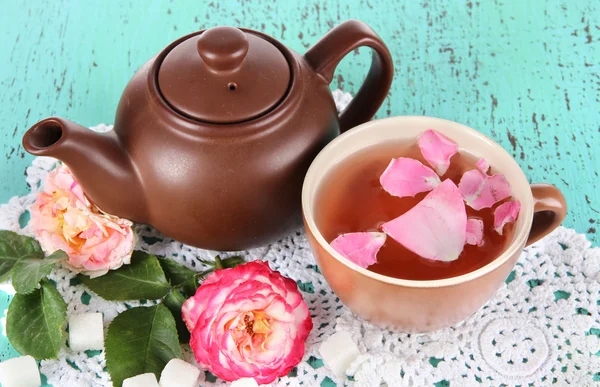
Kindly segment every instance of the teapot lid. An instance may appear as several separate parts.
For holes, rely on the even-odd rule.
[[[231,27],[214,27],[190,38],[177,45],[167,54],[158,71],[158,86],[164,98],[176,110],[187,117],[208,123],[231,124],[250,120],[266,113],[282,100],[290,82],[290,68],[284,56],[278,48],[260,36]]]

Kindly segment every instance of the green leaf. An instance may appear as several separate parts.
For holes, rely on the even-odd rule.
[[[162,303],[151,307],[136,307],[125,311],[117,316],[109,326],[105,342],[105,351],[107,368],[114,386],[120,387],[124,379],[143,373],[154,373],[159,378],[160,374],[167,362],[174,358],[182,358],[181,349],[179,345],[175,321],[170,311]]]
[[[0,230],[0,281],[6,280],[12,268],[19,259],[26,256],[31,256],[43,258],[44,254],[39,244],[35,239],[25,236],[20,235],[11,231],[4,230]]]
[[[223,268],[233,268],[240,264],[246,263],[243,257],[239,256],[231,256],[233,257],[226,258],[221,260],[221,264]]]
[[[234,256],[227,258],[223,259],[222,260],[218,254],[214,259],[214,263],[203,261],[201,262],[206,263],[210,266],[212,266],[212,269],[204,272],[202,274],[206,274],[210,273],[215,270],[217,270],[229,268],[233,268],[240,264],[245,262],[244,258],[240,256]]]
[[[37,255],[28,255],[19,259],[12,269],[12,284],[16,291],[16,292],[26,294],[35,290],[40,280],[49,274],[56,263],[68,258],[67,254],[63,251],[59,250],[44,259],[40,259]]]
[[[159,262],[171,285],[175,287],[181,287],[187,297],[194,295],[198,287],[198,281],[197,279],[198,273],[168,258],[159,258]]]
[[[58,352],[63,342],[63,327],[66,322],[66,304],[58,291],[48,280],[44,279],[41,282],[41,287],[30,294],[15,294],[8,308],[6,331],[8,339],[14,348],[22,355],[30,355],[37,359],[57,358]]]
[[[183,320],[181,311],[183,303],[187,300],[178,289],[173,289],[163,300],[162,302],[171,312],[175,320],[177,330],[180,343],[188,343],[190,339],[190,333],[187,328]]]
[[[69,257],[67,253],[62,250],[57,250],[52,253],[45,258],[47,260],[53,260],[55,264],[56,263],[59,262],[63,260],[68,260]]]
[[[171,287],[168,282],[156,256],[150,255],[140,251],[134,251],[131,261],[131,264],[123,266],[116,270],[112,270],[103,276],[92,279],[86,276],[80,275],[80,280],[93,291],[106,300],[120,300],[159,299],[166,295]]]

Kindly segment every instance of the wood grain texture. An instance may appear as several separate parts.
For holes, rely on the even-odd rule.
[[[596,153],[600,142],[600,75],[599,71],[600,7],[597,1],[519,1],[410,1],[374,0],[349,2],[340,0],[279,2],[256,0],[234,1],[146,1],[34,0],[19,2],[0,0],[0,119],[0,150],[4,156],[0,169],[0,203],[27,192],[23,174],[32,157],[23,151],[20,142],[24,131],[38,120],[50,115],[60,115],[86,125],[112,122],[118,99],[127,81],[140,65],[177,37],[192,31],[217,25],[236,25],[261,30],[280,39],[297,51],[303,52],[336,24],[350,18],[359,18],[371,25],[388,45],[395,59],[396,72],[392,89],[377,117],[393,115],[429,115],[461,122],[482,131],[500,143],[514,155],[532,182],[548,182],[559,186],[565,193],[570,209],[565,225],[587,233],[593,241],[600,226],[600,193],[597,188],[600,170],[600,156]],[[354,93],[362,82],[368,67],[369,52],[363,49],[343,61],[332,85]]]

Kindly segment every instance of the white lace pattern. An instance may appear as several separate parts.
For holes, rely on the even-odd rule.
[[[389,386],[472,386],[476,387],[557,386],[592,386],[600,382],[599,340],[600,332],[600,249],[592,246],[585,236],[561,227],[545,239],[526,249],[504,287],[475,315],[454,327],[420,335],[398,333],[380,329],[354,316],[336,297],[318,270],[302,228],[274,244],[238,253],[248,260],[267,259],[272,268],[297,281],[313,317],[314,328],[307,342],[305,359],[289,375],[280,379],[272,386],[354,386],[358,387]],[[52,386],[62,387],[111,386],[103,352],[74,353],[64,347],[58,360],[41,361],[41,371]],[[103,312],[106,327],[114,317],[129,306],[152,305],[151,301],[108,302],[90,292],[67,270],[55,269],[51,276],[68,305],[68,313]],[[163,237],[155,230],[146,226],[137,226],[138,249],[173,259],[195,270],[203,270],[203,265],[198,259],[213,259],[219,252],[197,249]],[[319,360],[318,346],[327,337],[339,330],[350,331],[362,354],[348,371],[348,379],[339,380]],[[27,171],[27,181],[33,193],[23,197],[14,197],[0,208],[0,228],[31,235],[29,229],[20,227],[20,218],[34,200],[41,181],[54,166],[55,160],[41,157],[35,159]],[[337,90],[334,94],[338,109],[343,108],[352,97]],[[221,386],[226,385],[207,373],[202,375],[202,386]],[[101,131],[110,130],[109,126],[101,125],[93,129]],[[186,360],[193,361],[192,353],[186,349]],[[219,253],[224,258],[232,253]]]

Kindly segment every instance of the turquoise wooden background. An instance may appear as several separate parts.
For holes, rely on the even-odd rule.
[[[302,53],[338,22],[351,18],[362,19],[374,28],[388,45],[395,60],[396,70],[392,90],[377,117],[396,115],[429,115],[461,122],[477,129],[492,137],[513,154],[531,181],[555,183],[565,193],[570,209],[565,225],[587,234],[595,242],[600,220],[600,192],[597,187],[600,170],[600,7],[598,0],[494,0],[442,0],[284,1],[245,0],[241,1],[196,1],[0,0],[0,150],[3,156],[0,166],[0,203],[27,192],[23,172],[32,159],[20,146],[21,136],[30,125],[49,115],[63,116],[85,125],[112,122],[118,99],[125,84],[140,65],[177,37],[196,30],[224,24],[259,29],[277,38]],[[347,58],[337,71],[333,86],[355,93],[367,73],[369,55],[364,49]],[[11,354],[2,349],[3,357]]]

